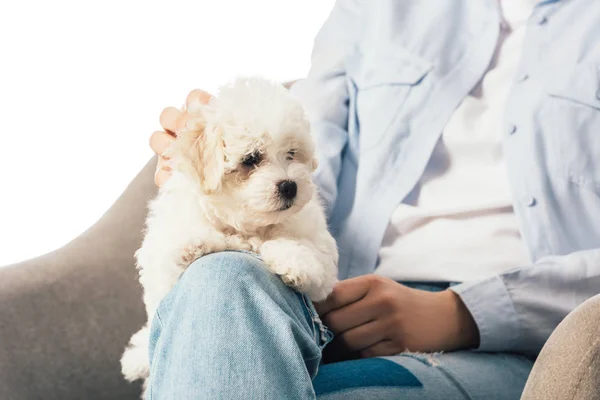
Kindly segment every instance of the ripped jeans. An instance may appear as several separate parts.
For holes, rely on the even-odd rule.
[[[321,365],[322,351],[333,335],[321,322],[311,302],[304,296],[290,289],[277,277],[267,272],[258,256],[240,252],[224,252],[206,256],[194,262],[183,275],[173,290],[161,302],[151,328],[150,346],[151,374],[146,399],[166,400],[219,399],[399,399],[519,399],[532,365],[529,359],[517,355],[484,353],[465,351],[435,355],[403,354],[391,357],[357,360]],[[417,287],[428,290],[443,290],[437,287]]]

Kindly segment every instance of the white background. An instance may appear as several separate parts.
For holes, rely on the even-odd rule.
[[[315,35],[333,5],[333,0],[175,0],[151,1],[1,0],[0,8],[0,266],[30,258],[62,246],[94,223],[114,201],[152,154],[147,144],[150,134],[159,128],[158,117],[164,106],[181,106],[188,91],[197,87],[211,91],[236,75],[257,74],[284,81],[304,76],[308,70],[311,46]]]

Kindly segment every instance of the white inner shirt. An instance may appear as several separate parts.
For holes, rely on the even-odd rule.
[[[519,65],[527,21],[537,0],[500,0],[503,21],[494,59],[482,80],[462,102],[450,118],[409,204],[401,204],[394,212],[384,236],[375,273],[400,281],[469,281],[483,278],[531,263],[520,234],[517,219],[513,211],[509,184],[502,148],[502,121],[506,102]]]

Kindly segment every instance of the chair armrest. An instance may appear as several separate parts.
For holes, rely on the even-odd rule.
[[[133,255],[140,244],[147,202],[156,192],[153,175],[157,159],[152,159],[130,184],[121,196],[94,226],[61,249],[40,257],[0,269],[0,399],[90,400],[95,399],[139,399],[140,387],[127,382],[121,377],[119,360],[123,350],[131,335],[143,325],[145,318],[141,289],[137,281]]]
[[[585,302],[568,315],[555,330],[547,341],[535,363],[524,390],[521,400],[559,400],[573,399],[590,400],[597,399],[600,394],[600,294]]]

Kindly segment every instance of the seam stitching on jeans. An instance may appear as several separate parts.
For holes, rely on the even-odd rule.
[[[303,310],[304,315],[311,330],[313,335],[313,339],[314,339],[316,343],[318,340],[318,330],[315,326],[314,316],[312,313],[312,311],[308,305],[305,296],[301,293],[297,293],[297,297],[299,297],[301,301],[301,305]]]
[[[146,389],[147,391],[149,400],[152,400],[153,396],[153,382],[150,378],[152,377],[155,372],[156,366],[156,362],[152,362],[151,364],[151,368],[149,370],[149,374],[148,378],[145,378],[148,380]],[[157,357],[156,350],[160,343],[162,339],[162,335],[160,336],[159,336],[156,344],[154,348],[154,357]],[[161,325],[161,327],[163,326],[162,322],[159,317],[158,319]],[[146,350],[149,351],[149,349]]]
[[[162,319],[161,320],[160,314],[158,308],[157,309],[155,313],[155,316],[160,324],[162,328],[163,326],[164,328],[164,325]]]
[[[454,383],[458,390],[463,394],[466,399],[473,400],[473,398],[468,392],[460,383],[458,380],[447,371],[445,369],[442,365],[437,365],[439,366],[434,367],[444,374],[452,383]]]
[[[344,388],[331,391],[322,394],[319,398],[322,396],[328,396],[332,394],[337,394],[345,392],[351,392],[357,390],[369,388],[370,389],[386,389],[395,388],[404,390],[409,389],[413,389],[417,390],[418,389],[420,390],[424,388],[424,386],[414,386],[392,385],[368,385],[364,386],[361,386],[349,388]]]
[[[304,361],[313,361],[322,357],[322,355],[316,355],[316,356],[304,359]]]

